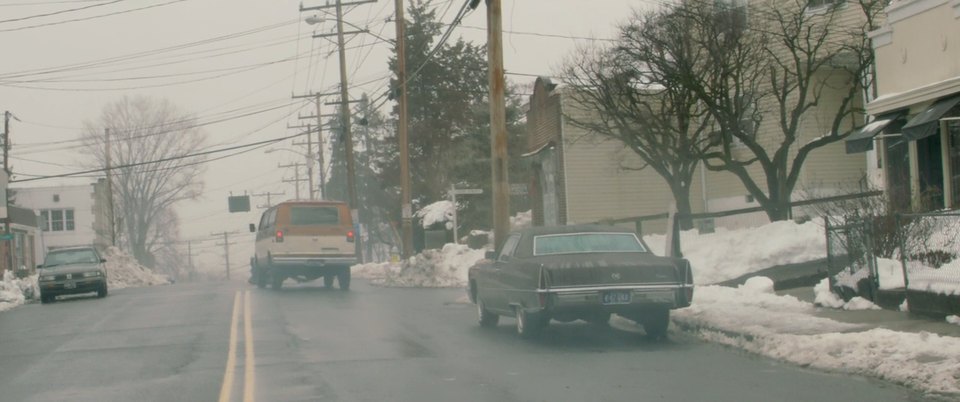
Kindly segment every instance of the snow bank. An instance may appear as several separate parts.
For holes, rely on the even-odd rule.
[[[454,204],[448,200],[443,200],[428,205],[416,212],[415,216],[421,219],[422,228],[428,228],[436,223],[452,222],[455,213]]]
[[[351,271],[361,277],[370,278],[372,283],[376,285],[394,287],[464,287],[467,282],[468,268],[484,257],[485,250],[474,250],[465,245],[449,243],[440,250],[427,250],[411,258],[407,263],[402,265],[387,263],[366,264],[354,266]]]
[[[924,333],[905,333],[882,329],[863,330],[863,326],[839,322],[814,316],[815,306],[792,297],[775,295],[760,281],[735,288],[712,286],[701,286],[696,289],[692,307],[673,311],[672,317],[675,324],[698,334],[706,340],[740,348],[755,353],[804,366],[831,371],[870,376],[906,385],[927,392],[955,395],[960,392],[960,352],[960,338]],[[850,301],[850,307],[862,307],[859,302]]]
[[[29,299],[40,292],[37,286],[37,274],[23,279],[16,278],[11,271],[5,271],[2,280],[0,280],[0,312],[8,310],[23,304]]]
[[[115,247],[109,247],[104,253],[103,257],[108,261],[105,263],[107,271],[108,287],[112,289],[118,289],[132,287],[139,287],[169,284],[170,280],[167,276],[154,273],[150,269],[139,264],[135,258]]]
[[[681,245],[684,257],[691,261],[696,284],[713,284],[740,277],[753,272],[780,265],[805,262],[826,258],[825,236],[822,225],[816,220],[800,224],[790,221],[780,221],[749,229],[727,230],[719,227],[715,233],[700,234],[695,230],[681,232]],[[644,241],[658,254],[665,250],[665,235],[649,235],[644,237]]]

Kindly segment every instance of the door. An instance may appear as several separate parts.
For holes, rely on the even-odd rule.
[[[486,290],[483,297],[488,309],[503,313],[504,312],[510,312],[509,301],[506,297],[514,291],[508,281],[506,275],[511,266],[514,255],[520,239],[520,234],[512,234],[505,241],[496,259],[489,267],[485,269],[484,275],[486,284],[482,285],[478,283],[478,286],[483,286]]]

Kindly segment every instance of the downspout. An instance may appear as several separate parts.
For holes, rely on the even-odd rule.
[[[569,204],[567,195],[568,187],[568,178],[566,170],[566,164],[567,160],[566,155],[566,148],[564,130],[565,125],[564,108],[565,99],[562,92],[557,96],[560,96],[559,103],[560,111],[559,138],[558,142],[560,147],[560,156],[561,163],[559,164],[562,169],[561,172],[563,175],[563,191],[562,195],[563,201],[563,225],[569,224],[570,219],[569,212]]]

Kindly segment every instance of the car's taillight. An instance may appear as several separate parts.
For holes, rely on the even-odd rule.
[[[349,242],[353,243],[355,240],[355,234],[353,230],[351,230],[347,232],[346,237],[347,242]]]
[[[283,242],[284,238],[284,234],[283,231],[279,230],[276,232],[276,236],[275,241],[278,242]]]

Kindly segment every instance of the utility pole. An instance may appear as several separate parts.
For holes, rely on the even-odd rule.
[[[299,142],[293,142],[292,145],[297,146],[306,145],[305,162],[307,168],[309,199],[315,200],[314,193],[313,168],[312,157],[311,153],[313,148],[312,144],[312,140],[310,136],[312,132],[310,123],[306,125],[307,130],[307,143]]]
[[[345,144],[345,153],[349,202],[351,210],[351,215],[354,225],[360,228],[360,220],[358,206],[358,200],[355,182],[355,173],[353,149],[353,142],[351,130],[350,99],[349,101],[344,35],[349,34],[365,33],[367,30],[344,32],[343,13],[344,2],[337,0],[334,5],[336,13],[337,29],[336,33],[338,46],[340,78],[340,91],[341,127]],[[358,234],[355,249],[359,257],[362,248],[362,235]],[[376,2],[376,0],[362,0],[345,4],[351,6]],[[306,8],[300,6],[300,11],[317,10],[331,7],[331,5]],[[314,38],[333,36],[328,34],[314,34]]]
[[[211,236],[218,237],[222,236],[223,240],[223,243],[217,243],[218,246],[222,245],[224,248],[225,261],[226,269],[226,279],[229,280],[230,278],[230,259],[229,246],[237,243],[229,242],[229,235],[238,233],[234,232],[225,232],[219,233],[212,233]]]
[[[300,182],[306,180],[301,178],[300,177],[300,172],[299,168],[304,164],[300,163],[292,163],[294,164],[282,165],[278,165],[278,167],[283,168],[288,168],[293,167],[295,170],[295,177],[292,179],[282,179],[282,182],[287,183],[294,183],[295,189],[295,199],[300,201]]]
[[[6,238],[6,264],[9,270],[16,273],[13,261],[13,248],[14,242],[11,237],[11,229],[10,224],[11,220],[9,208],[9,197],[6,193],[6,187],[3,193],[5,199],[3,201],[6,214],[4,218],[4,233]],[[5,110],[4,115],[4,130],[2,139],[3,143],[3,167],[6,180],[4,187],[8,185],[11,172],[9,167],[10,133],[10,120],[12,116],[11,112]],[[0,277],[4,273],[0,268]]]
[[[507,137],[505,113],[505,89],[502,46],[502,13],[501,0],[487,0],[488,57],[491,127],[491,156],[494,230],[495,246],[501,245],[509,231],[509,195]]]
[[[265,209],[268,208],[272,207],[271,198],[272,196],[276,196],[285,195],[285,193],[279,193],[263,192],[265,193],[260,193],[258,194],[254,193],[250,194],[251,196],[256,197],[266,197],[267,202],[265,206],[257,206],[257,208]]]
[[[110,237],[112,246],[116,246],[116,236],[115,219],[114,200],[112,188],[111,146],[110,135],[110,128],[104,128],[105,140],[105,154],[106,176],[107,181],[106,186],[108,201],[108,214],[109,212],[108,223],[110,226]]]
[[[398,137],[400,157],[401,209],[401,241],[402,247],[401,254],[405,262],[413,254],[412,237],[412,220],[411,187],[409,171],[407,88],[405,48],[406,48],[405,31],[404,0],[395,0],[397,69],[397,80],[399,84],[398,110],[399,108]]]
[[[319,174],[317,176],[321,183],[316,187],[320,194],[318,198],[322,200],[327,193],[325,185],[326,181],[326,168],[323,156],[323,117],[337,117],[337,114],[323,114],[320,109],[323,104],[319,98],[325,96],[337,95],[336,93],[330,94],[315,93],[311,95],[294,95],[293,99],[302,98],[313,98],[317,108],[317,114],[310,116],[296,116],[301,119],[317,119],[317,162]],[[287,126],[287,128],[304,128],[304,126]],[[309,138],[310,125],[307,125],[307,137]]]

